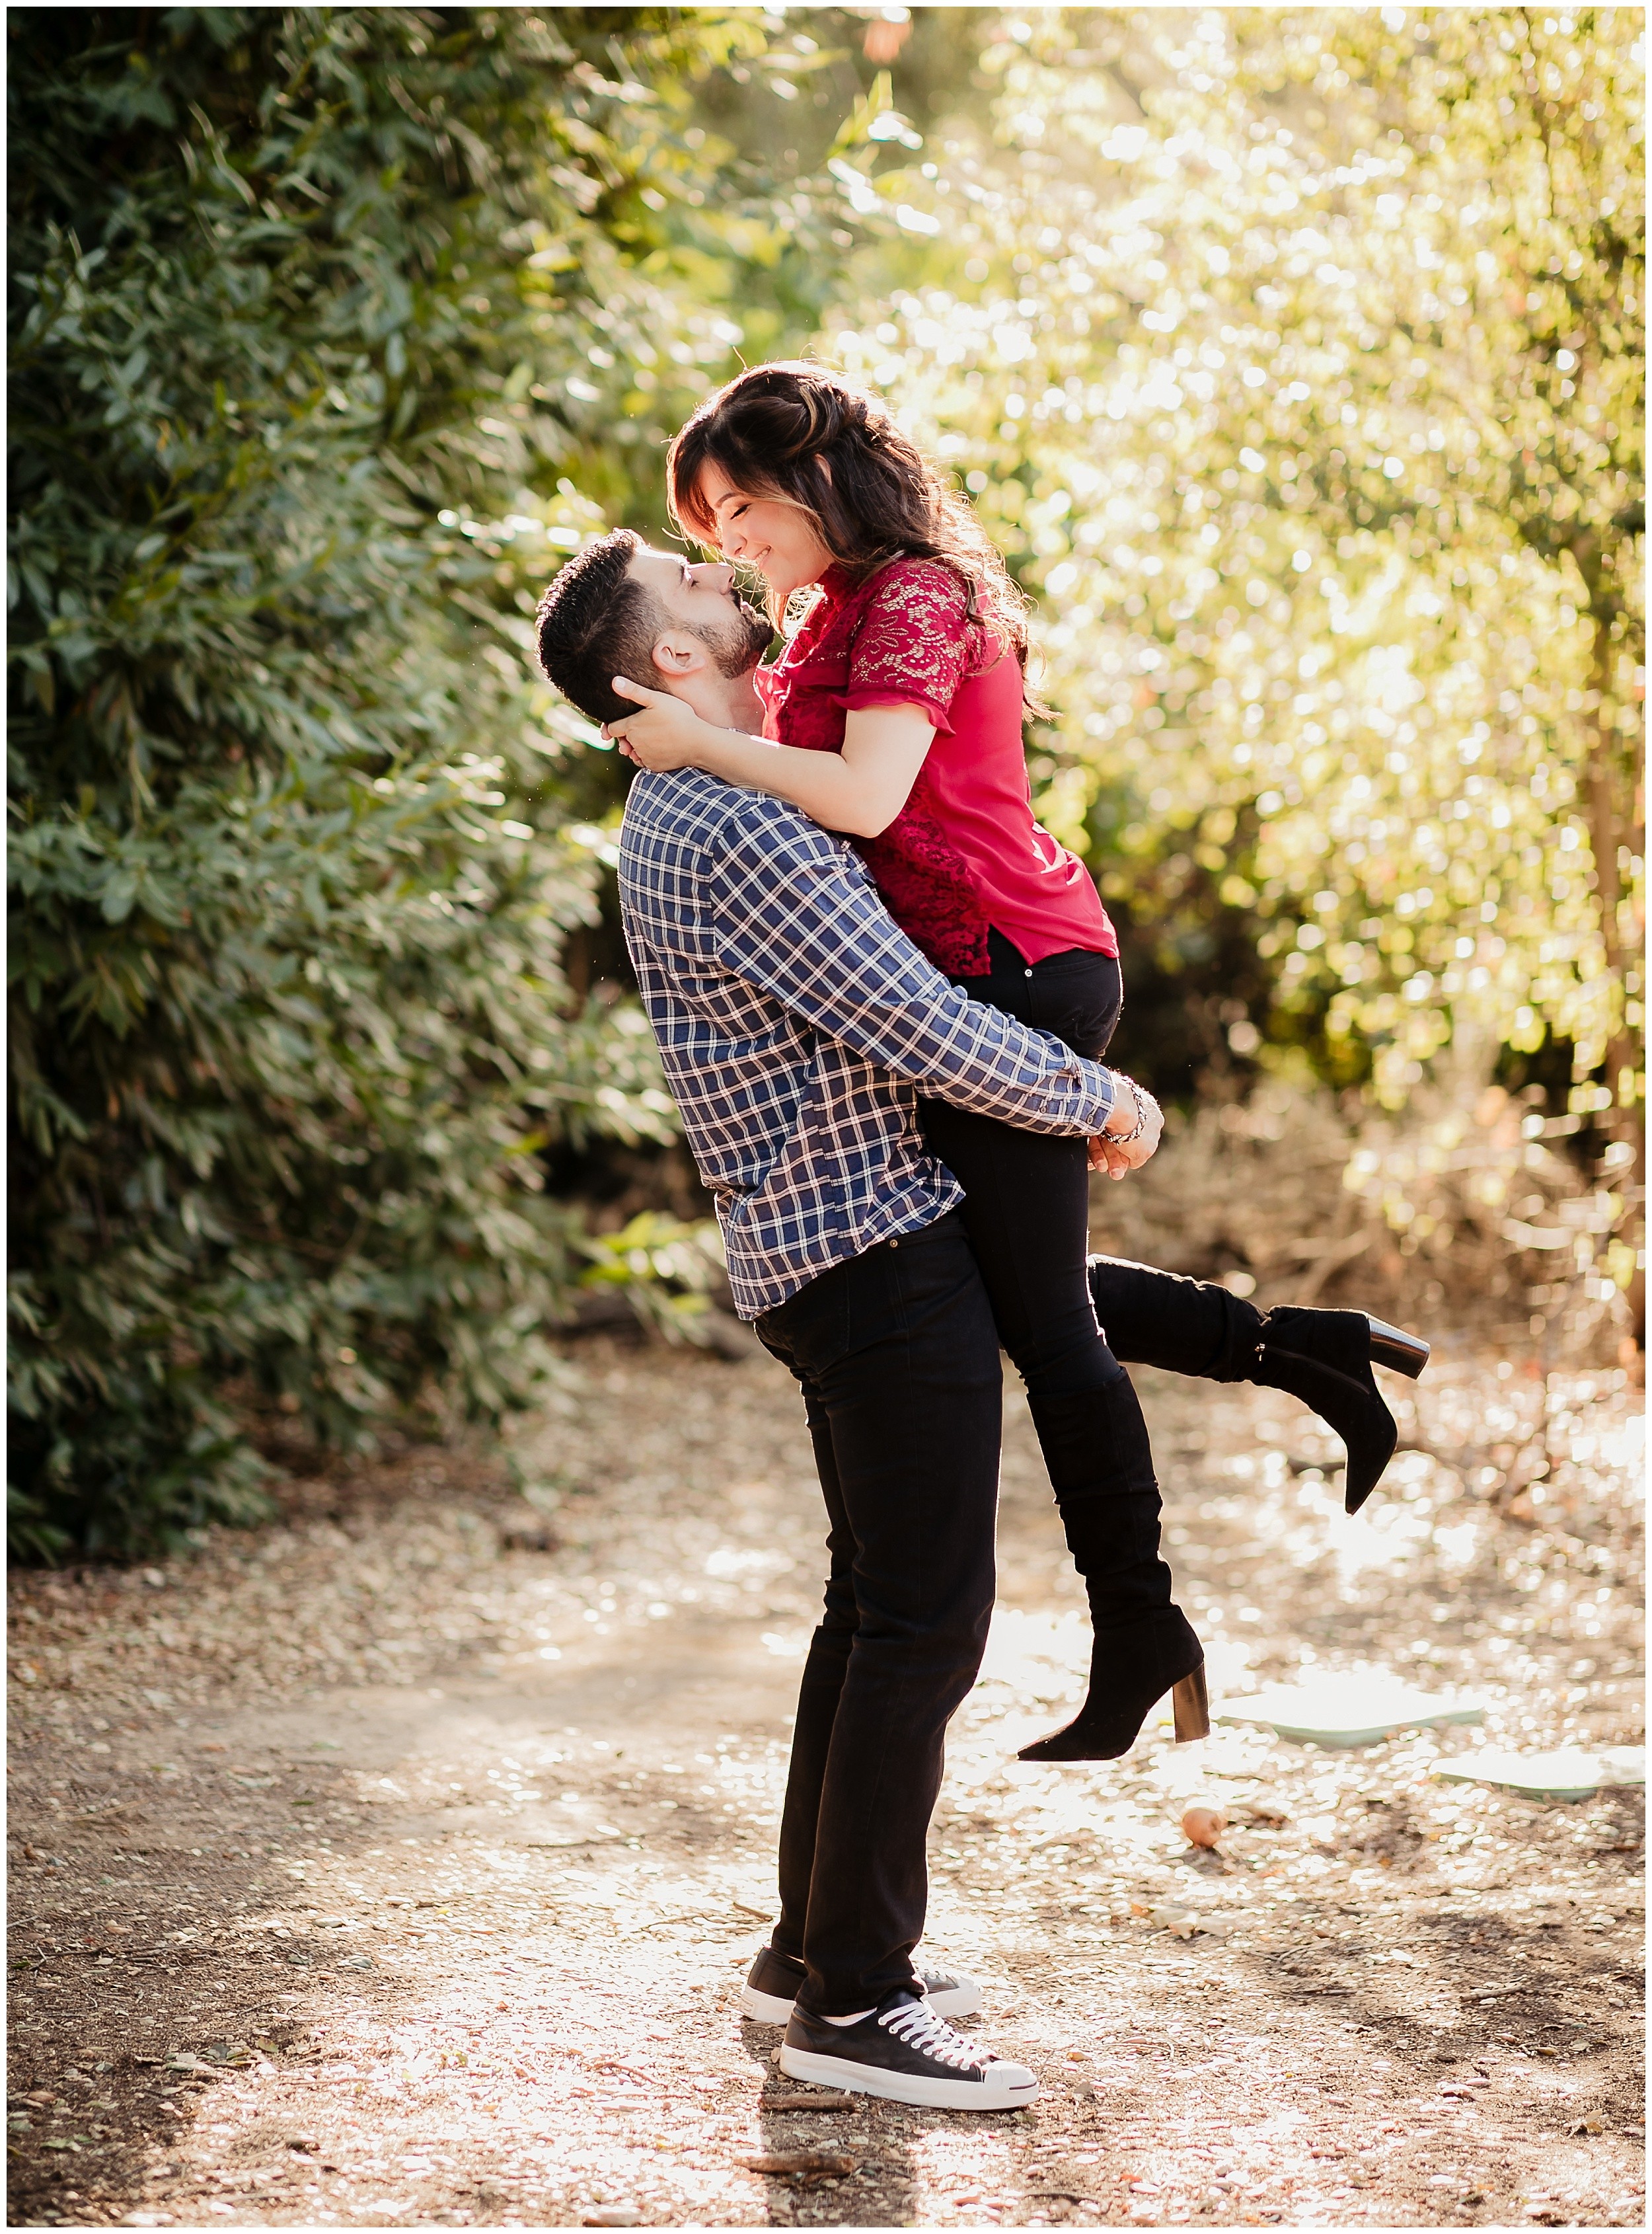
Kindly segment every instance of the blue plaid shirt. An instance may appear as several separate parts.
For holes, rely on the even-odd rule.
[[[926,1227],[963,1199],[957,1181],[924,1146],[916,1106],[919,1091],[1034,1132],[1089,1135],[1100,1131],[1113,1100],[1110,1072],[952,987],[891,919],[859,855],[789,804],[695,770],[639,774],[632,783],[621,833],[619,882],[625,937],[696,1166],[715,1199],[736,1310],[748,1319],[778,1306],[824,1270],[888,1238]]]

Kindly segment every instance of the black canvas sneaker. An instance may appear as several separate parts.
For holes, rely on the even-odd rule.
[[[806,1974],[804,1962],[766,1946],[756,1956],[740,1998],[740,2013],[746,2018],[765,2024],[785,2025],[792,2016],[795,1996]],[[981,2006],[977,1984],[964,1976],[919,1968],[918,1976],[930,2007],[940,2016],[950,2018],[976,2014]]]
[[[999,2059],[958,2033],[935,2014],[926,1999],[903,1987],[889,1996],[873,2013],[848,2026],[834,2026],[794,2007],[778,2057],[779,2068],[787,2077],[916,2106],[969,2110],[1008,2111],[1033,2102],[1039,2085],[1030,2069]]]

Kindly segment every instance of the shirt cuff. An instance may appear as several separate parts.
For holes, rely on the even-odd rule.
[[[954,734],[945,709],[936,702],[897,686],[868,686],[829,694],[831,702],[851,711],[878,705],[910,705],[920,711],[939,735]]]

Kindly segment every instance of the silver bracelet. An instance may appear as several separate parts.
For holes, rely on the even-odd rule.
[[[1136,1109],[1136,1120],[1132,1130],[1121,1134],[1111,1134],[1103,1130],[1101,1137],[1113,1146],[1127,1145],[1139,1138],[1145,1128],[1148,1097],[1136,1081],[1127,1075],[1115,1072],[1113,1075],[1130,1088]]]

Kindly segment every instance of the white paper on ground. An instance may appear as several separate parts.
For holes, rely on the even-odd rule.
[[[1590,1797],[1604,1787],[1641,1785],[1645,1783],[1645,1750],[1636,1747],[1598,1749],[1564,1748],[1526,1754],[1489,1748],[1435,1765],[1434,1774],[1446,1782],[1486,1782],[1532,1797],[1571,1800]]]
[[[1374,1673],[1328,1674],[1296,1686],[1272,1688],[1248,1697],[1225,1700],[1212,1708],[1217,1721],[1262,1724],[1287,1738],[1335,1748],[1374,1744],[1399,1729],[1481,1722],[1484,1709],[1473,1700],[1450,1699],[1419,1692],[1396,1677]]]

